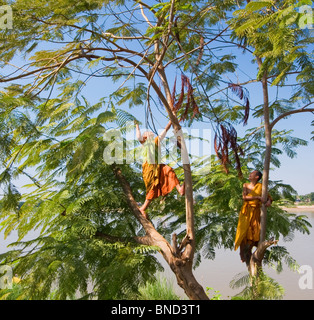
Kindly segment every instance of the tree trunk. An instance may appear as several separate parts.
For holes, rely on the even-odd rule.
[[[191,241],[188,235],[187,235],[178,247],[175,233],[173,236],[173,243],[172,245],[156,230],[151,222],[142,215],[133,196],[132,191],[128,182],[125,178],[120,168],[113,164],[112,167],[115,174],[123,190],[130,208],[135,216],[142,225],[146,233],[146,235],[142,237],[134,237],[134,241],[141,244],[160,247],[160,252],[176,276],[178,285],[184,290],[189,299],[194,300],[207,300],[209,299],[202,286],[198,283],[193,274],[192,269],[191,250],[189,246],[194,250],[194,241]]]
[[[209,300],[202,286],[198,283],[193,274],[193,261],[195,249],[194,215],[193,198],[193,189],[191,169],[187,150],[179,121],[173,109],[171,93],[162,63],[162,59],[167,48],[164,41],[161,53],[159,47],[159,40],[155,41],[155,52],[156,62],[148,74],[138,66],[149,81],[149,86],[152,86],[165,107],[181,148],[182,160],[184,173],[185,191],[186,217],[186,235],[182,243],[178,246],[176,240],[176,235],[172,235],[174,240],[172,247],[163,236],[158,233],[150,221],[141,214],[132,194],[130,186],[122,174],[121,170],[113,165],[113,170],[123,189],[129,205],[135,216],[143,226],[146,232],[145,237],[137,237],[133,240],[143,244],[158,246],[163,256],[176,276],[178,285],[183,288],[187,296],[192,300]],[[153,78],[156,73],[159,74],[165,94],[162,93]],[[172,11],[174,7],[174,1],[172,1]],[[170,17],[170,24],[172,18]]]
[[[265,151],[264,166],[263,170],[262,191],[262,199],[261,222],[260,239],[259,243],[261,244],[264,240],[265,242],[266,232],[267,208],[264,203],[266,202],[268,195],[268,189],[269,175],[271,155],[272,143],[271,134],[271,130],[269,112],[269,103],[268,90],[267,77],[267,73],[265,72],[262,78],[263,100],[263,112],[264,118],[265,138],[266,146]],[[257,60],[260,69],[262,66],[262,60],[258,57]]]
[[[265,133],[265,140],[266,144],[265,153],[263,173],[262,182],[262,203],[260,221],[260,237],[257,249],[251,256],[248,266],[249,272],[251,276],[258,276],[258,271],[262,266],[262,262],[267,247],[275,243],[274,241],[265,241],[266,235],[267,213],[267,208],[265,204],[268,197],[268,189],[269,175],[271,155],[272,144],[270,119],[269,114],[269,101],[268,92],[267,75],[266,70],[262,76],[263,104],[264,125]],[[260,70],[262,66],[262,59],[259,57],[257,57],[257,62]]]
[[[166,77],[163,66],[160,64],[158,71],[160,77],[165,91],[166,98],[168,103],[165,107],[171,121],[181,149],[181,153],[184,173],[185,193],[186,222],[186,239],[190,240],[186,244],[185,250],[182,255],[185,262],[183,268],[188,275],[189,273],[189,279],[194,279],[192,272],[193,261],[195,250],[195,241],[194,218],[193,191],[193,187],[191,169],[188,153],[180,124],[173,110],[172,100],[171,93]],[[179,278],[177,283],[181,282]]]

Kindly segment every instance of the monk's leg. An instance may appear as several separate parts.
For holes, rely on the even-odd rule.
[[[148,216],[145,210],[147,209],[152,200],[146,199],[144,203],[139,209],[144,217],[147,219],[148,219]]]
[[[252,250],[254,245],[251,241],[247,240],[249,241],[245,240],[247,241],[242,241],[241,245],[240,246],[240,253],[241,261],[247,263],[245,264],[249,265],[252,254]]]
[[[183,196],[185,193],[185,184],[184,181],[182,185],[178,184],[177,183],[176,188],[180,195]]]

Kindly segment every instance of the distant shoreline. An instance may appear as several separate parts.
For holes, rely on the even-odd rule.
[[[301,206],[296,205],[298,206],[288,207],[281,207],[282,209],[287,211],[290,212],[314,212],[314,205],[299,205]]]

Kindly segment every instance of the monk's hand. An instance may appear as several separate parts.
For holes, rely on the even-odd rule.
[[[268,199],[265,204],[266,208],[267,207],[271,206],[271,202],[272,204],[271,200]]]
[[[260,195],[260,199],[262,203],[266,205],[266,204],[268,200],[269,199],[264,200]]]

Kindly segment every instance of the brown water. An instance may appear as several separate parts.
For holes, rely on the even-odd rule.
[[[313,289],[301,289],[298,282],[303,275],[292,271],[284,264],[284,269],[279,275],[272,268],[264,267],[264,271],[284,287],[285,291],[284,299],[287,300],[307,299],[314,300],[314,211],[294,212],[297,213],[307,215],[312,226],[310,235],[304,234],[297,232],[293,241],[289,242],[285,242],[279,238],[279,245],[285,246],[292,256],[296,260],[299,265],[307,265],[311,267],[313,271],[313,281],[312,285]],[[248,272],[245,264],[240,261],[239,255],[239,251],[235,251],[220,249],[216,249],[216,260],[204,260],[194,273],[196,278],[204,288],[211,287],[222,295],[222,299],[229,299],[236,294],[241,291],[241,288],[235,289],[231,289],[229,285],[230,281],[238,274]],[[177,286],[175,278],[168,265],[161,261],[165,269],[164,275],[168,278],[173,285],[177,294],[183,298],[187,298],[182,289]],[[4,234],[0,233],[0,253],[7,251],[6,246],[17,239],[16,232],[13,232],[6,240],[2,239]],[[32,239],[32,234],[28,234],[27,238]]]
[[[292,257],[296,260],[299,265],[307,265],[311,267],[313,272],[312,278],[313,280],[312,289],[301,289],[299,286],[299,280],[304,275],[290,270],[285,263],[282,271],[279,275],[271,268],[265,266],[264,270],[267,274],[278,282],[285,290],[284,300],[314,300],[314,211],[310,212],[302,211],[297,213],[307,215],[312,226],[310,235],[300,233],[296,231],[294,240],[290,242],[285,242],[280,238],[278,245],[285,246]],[[196,278],[204,288],[211,287],[222,295],[222,299],[228,299],[240,292],[244,288],[231,289],[229,285],[231,280],[239,273],[246,273],[247,269],[245,264],[241,262],[238,251],[219,249],[216,252],[216,256],[215,260],[204,260],[194,273]],[[183,290],[176,285],[176,281],[168,267],[165,267],[165,273],[175,288],[178,295],[185,297]]]

